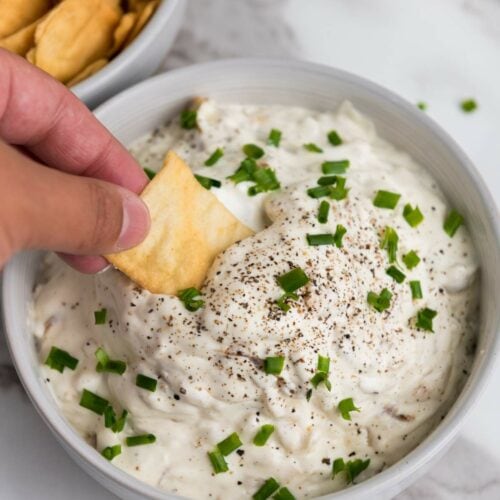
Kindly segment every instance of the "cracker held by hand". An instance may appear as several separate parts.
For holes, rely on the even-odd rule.
[[[216,256],[234,243],[253,234],[253,232],[232,215],[218,199],[209,191],[202,187],[193,175],[189,167],[173,152],[168,152],[162,168],[144,190],[141,197],[149,208],[151,219],[151,226],[149,234],[143,242],[130,250],[106,256],[109,261],[136,283],[153,293],[174,294],[185,288],[201,286]]]

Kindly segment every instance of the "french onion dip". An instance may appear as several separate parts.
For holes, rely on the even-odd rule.
[[[94,276],[80,275],[52,256],[46,258],[34,296],[31,318],[43,377],[64,415],[81,436],[115,465],[143,481],[177,495],[198,499],[263,498],[278,494],[278,498],[309,498],[335,491],[381,472],[415,448],[445,416],[466,380],[473,359],[477,310],[477,262],[470,237],[460,215],[449,206],[433,178],[407,155],[378,137],[372,122],[346,102],[335,112],[320,112],[296,107],[229,105],[207,100],[193,113],[181,116],[136,142],[129,148],[144,168],[158,170],[168,149],[174,149],[223,203],[257,234],[231,246],[217,257],[201,289],[178,297],[148,293],[113,268]]]

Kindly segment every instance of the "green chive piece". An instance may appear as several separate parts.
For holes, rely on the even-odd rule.
[[[421,101],[417,103],[417,106],[420,110],[425,111],[426,111],[428,107],[427,103]]]
[[[336,475],[344,471],[345,471],[345,463],[343,459],[344,458],[338,458],[334,460],[332,467],[332,478],[333,480],[336,476]]]
[[[400,284],[401,283],[405,280],[406,276],[406,275],[393,265],[386,269],[386,274],[393,278],[396,282]]]
[[[214,470],[215,474],[223,473],[228,471],[229,469],[224,457],[218,449],[211,452],[208,452],[208,456]]]
[[[327,222],[330,208],[330,204],[326,201],[322,200],[319,206],[317,218],[319,222],[323,224]]]
[[[315,389],[323,382],[328,391],[331,391],[331,382],[328,380],[330,364],[330,358],[319,354],[318,353],[317,368],[316,372],[310,381]]]
[[[67,368],[74,371],[78,364],[78,359],[71,356],[68,352],[57,347],[53,346],[50,351],[45,362],[49,367],[62,373],[66,367]]]
[[[107,400],[88,390],[84,388],[79,404],[81,406],[99,415],[103,415],[105,411],[109,404],[108,400]]]
[[[256,434],[253,440],[253,444],[257,446],[264,446],[268,440],[275,430],[275,426],[270,424],[266,424],[262,426],[261,426],[257,433]]]
[[[143,445],[152,444],[156,442],[156,436],[152,434],[146,434],[142,435],[130,436],[126,438],[126,446],[131,447]]]
[[[197,289],[193,287],[189,287],[191,288],[184,289],[178,292],[177,296],[183,303],[186,309],[191,312],[194,312],[203,307],[205,303],[204,300],[200,299],[202,293]]]
[[[104,412],[104,422],[105,428],[111,428],[116,422],[116,414],[112,406],[108,405]]]
[[[392,297],[392,293],[385,287],[378,295],[374,292],[370,291],[367,296],[367,300],[368,304],[372,306],[377,312],[382,312],[390,307],[390,302]]]
[[[120,418],[116,419],[115,423],[111,426],[111,430],[115,433],[117,433],[122,432],[125,426],[126,421],[128,414],[127,410],[123,410]]]
[[[332,188],[330,190],[330,195],[329,193],[330,198],[335,200],[340,201],[346,198],[348,194],[349,190],[345,188],[346,180],[346,178],[344,177],[337,176],[337,181],[336,185]]]
[[[433,319],[437,316],[437,312],[433,310],[428,308],[420,309],[417,314],[416,327],[420,329],[434,333],[433,326]]]
[[[411,250],[411,251],[404,255],[403,255],[402,259],[407,268],[411,270],[412,269],[418,265],[421,259],[420,258],[415,251]]]
[[[335,240],[334,235],[330,233],[325,234],[307,234],[306,237],[309,246],[332,245],[335,245]]]
[[[252,179],[256,184],[248,189],[248,195],[252,196],[262,192],[266,192],[279,189],[280,187],[280,183],[277,178],[274,170],[270,168],[257,168],[252,175]]]
[[[423,295],[420,281],[416,280],[414,281],[410,281],[409,283],[413,300],[419,299],[423,298]]]
[[[273,356],[271,357],[266,357],[264,361],[264,370],[266,374],[276,375],[280,375],[284,367],[285,361],[285,356]]]
[[[269,134],[267,144],[277,147],[279,147],[282,135],[281,131],[277,129],[272,129]]]
[[[456,211],[452,210],[448,215],[445,220],[443,227],[445,232],[451,237],[453,237],[458,229],[464,222],[464,218]]]
[[[136,377],[136,386],[152,392],[156,392],[157,384],[158,380],[147,376],[142,374],[138,374]]]
[[[224,156],[224,152],[222,148],[217,148],[204,163],[204,165],[210,167],[214,165]]]
[[[468,98],[470,99],[465,99],[461,101],[460,105],[462,110],[467,113],[470,113],[476,110],[478,106],[476,101],[472,98]]]
[[[277,306],[285,312],[287,312],[290,310],[290,306],[287,302],[288,299],[294,300],[298,300],[298,295],[292,292],[285,292],[281,297],[276,300],[276,302]]]
[[[373,205],[379,208],[391,209],[395,208],[401,196],[400,194],[383,190],[378,190],[375,197],[373,201]]]
[[[182,111],[180,115],[180,124],[182,128],[189,130],[189,129],[193,129],[197,127],[197,110],[188,109],[183,111]]]
[[[258,146],[254,144],[247,144],[243,146],[242,150],[246,157],[256,160],[262,158],[265,154],[263,149]]]
[[[245,158],[240,164],[240,165],[233,175],[226,177],[232,181],[236,184],[243,182],[252,180],[253,175],[256,169],[257,169],[257,165],[254,159],[250,158]]]
[[[280,488],[279,484],[275,479],[271,477],[265,481],[265,482],[253,496],[252,495],[253,500],[265,500],[267,499]]]
[[[323,186],[335,185],[337,182],[337,176],[331,175],[333,176],[324,176],[319,178],[317,182],[318,185]]]
[[[410,204],[406,204],[403,211],[403,216],[409,225],[413,228],[417,227],[424,219],[424,217],[417,205],[414,209]]]
[[[278,491],[273,497],[274,500],[296,500],[295,496],[285,487],[281,487]]]
[[[332,130],[327,135],[328,140],[332,146],[337,146],[341,145],[343,141],[337,132],[338,131]]]
[[[109,357],[105,351],[100,347],[95,351],[95,355],[98,361],[98,363],[104,366],[109,362]]]
[[[315,199],[328,196],[330,195],[331,190],[329,186],[316,186],[318,187],[311,188],[307,190],[307,192],[308,196]]]
[[[120,374],[120,375],[124,373],[126,369],[126,362],[119,360],[111,360],[107,354],[103,349],[99,347],[96,351],[95,354],[98,362],[96,366],[96,372],[106,372]]]
[[[366,469],[367,469],[370,463],[370,459],[363,460],[361,459],[357,459],[355,460],[351,460],[346,463],[346,470],[345,468],[346,476],[346,480],[347,484],[351,484],[359,474],[360,474]]]
[[[290,271],[278,277],[277,280],[282,289],[286,292],[294,292],[308,283],[309,279],[305,273],[301,268],[295,268]]]
[[[146,167],[143,169],[149,179],[150,180],[151,180],[155,177],[156,173],[155,171],[149,168]]]
[[[306,143],[308,144],[304,144],[303,147],[304,149],[310,152],[317,153],[323,153],[323,151],[320,147],[313,143]]]
[[[360,413],[360,409],[356,407],[354,403],[352,398],[346,398],[338,403],[338,409],[341,414],[343,419],[351,421],[351,417],[350,412],[355,411]]]
[[[326,161],[322,163],[322,170],[323,174],[327,175],[334,174],[345,174],[350,165],[350,161],[347,159],[343,160],[331,161]]]
[[[102,309],[95,311],[94,310],[95,325],[101,325],[106,323],[107,314],[107,310],[106,308],[102,308]]]
[[[103,449],[101,453],[103,457],[110,461],[117,456],[121,454],[122,448],[121,450],[121,445],[117,444],[119,445],[110,446]]]
[[[317,371],[319,371],[324,372],[328,374],[329,373],[330,363],[330,358],[325,356],[319,355],[318,354],[317,367]]]
[[[218,188],[220,188],[222,184],[221,181],[211,178],[196,174],[194,176],[199,183],[206,189],[209,190],[213,187]]]
[[[390,263],[396,262],[398,245],[399,238],[398,235],[394,229],[388,226],[386,226],[384,231],[384,235],[381,241],[380,246],[381,249],[386,249],[387,251],[389,262]]]
[[[242,446],[242,443],[237,433],[234,432],[222,441],[217,444],[217,448],[223,456],[227,456]]]
[[[343,238],[347,231],[347,230],[343,225],[339,224],[336,227],[336,231],[333,237],[334,239],[335,244],[337,248],[341,248],[343,245]]]

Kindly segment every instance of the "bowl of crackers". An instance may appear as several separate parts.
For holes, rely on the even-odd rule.
[[[67,86],[91,108],[118,92],[148,77],[158,69],[171,46],[180,28],[185,8],[185,0],[0,0],[0,47],[20,55]]]

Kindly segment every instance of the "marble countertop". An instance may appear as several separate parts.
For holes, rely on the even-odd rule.
[[[184,26],[162,69],[167,70],[193,63],[227,57],[254,56],[305,59],[338,67],[364,76],[393,90],[412,102],[425,101],[428,105],[428,113],[451,134],[475,162],[496,200],[500,199],[500,150],[499,129],[500,103],[500,0],[442,0],[430,2],[411,0],[190,0]],[[35,412],[19,383],[0,333],[0,499],[11,500],[32,498],[56,500],[111,499],[116,498],[86,476],[69,458]],[[399,496],[398,500],[426,499],[491,500],[500,499],[500,399],[497,389],[500,383],[499,363],[482,397],[468,418],[456,444],[432,471]],[[459,100],[471,96],[479,102],[478,112],[468,115],[459,110]]]

